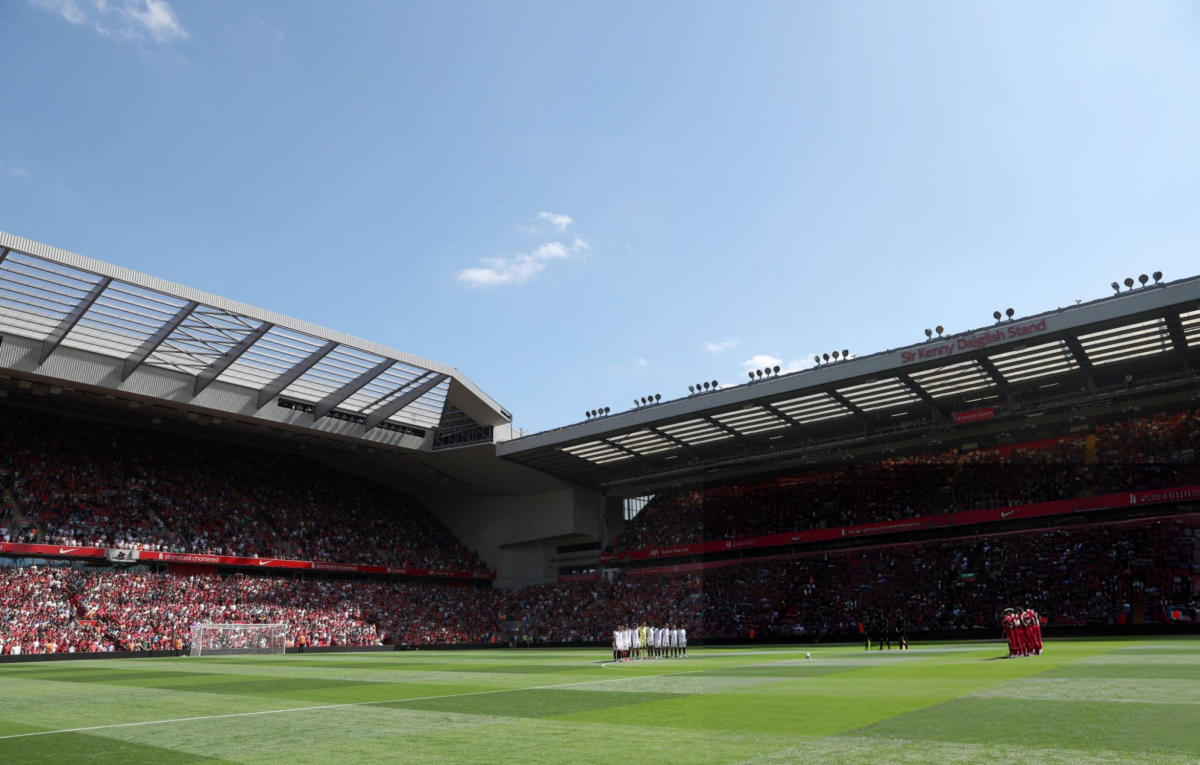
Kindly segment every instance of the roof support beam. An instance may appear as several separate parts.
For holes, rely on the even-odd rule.
[[[804,425],[800,422],[777,408],[773,404],[763,402],[758,405],[771,414],[796,428],[803,434],[807,434]]]
[[[842,394],[834,389],[827,389],[825,392],[832,398],[852,413],[859,415],[865,415],[865,412],[857,406]]]
[[[649,427],[648,430],[658,436],[678,446],[687,448],[689,445],[682,441],[655,427]]]
[[[1068,336],[1063,338],[1064,342],[1081,368],[1090,372],[1092,368],[1092,363],[1085,350],[1077,337],[1073,336]]]
[[[1079,340],[1077,336],[1068,336],[1063,338],[1065,344],[1075,358],[1080,368],[1085,374],[1087,384],[1089,389],[1093,390],[1097,387],[1093,377],[1093,365],[1085,350]]]
[[[328,395],[315,405],[313,416],[316,421],[326,416],[332,410],[374,379],[392,367],[396,362],[390,359],[386,359]]]
[[[261,409],[272,399],[279,394],[308,371],[338,346],[338,342],[330,340],[301,361],[294,365],[260,390],[257,401],[257,408]]]
[[[707,416],[702,416],[701,419],[729,435],[739,438],[743,437],[742,434],[723,424],[714,418]]]
[[[380,425],[386,420],[435,388],[449,376],[442,374],[429,373],[431,376],[414,381],[416,386],[387,403],[374,410],[366,416],[365,429],[369,431]]]
[[[913,392],[925,403],[930,406],[933,415],[935,419],[942,416],[946,413],[935,398],[916,382],[911,376],[906,373],[898,373],[897,378],[902,384]]]
[[[991,360],[987,356],[980,354],[975,357],[981,367],[992,380],[995,386],[1002,392],[1007,392],[1010,387],[1004,376]]]
[[[112,277],[104,277],[94,285],[75,307],[70,310],[42,342],[39,357],[39,366],[45,363],[50,356],[61,343],[66,336],[109,285],[112,281]]]
[[[1,265],[11,250],[10,248],[3,248],[0,252],[0,263]]]
[[[641,456],[636,453],[608,439],[601,439],[601,442],[627,455],[635,458]]]
[[[914,393],[925,402],[937,407],[936,401],[933,396],[913,380],[911,376],[905,373],[899,373],[897,377],[905,387],[909,388]]]
[[[1165,318],[1168,331],[1174,349],[1185,353],[1188,349],[1186,335],[1179,313],[1170,313]]]
[[[121,377],[122,382],[128,379],[135,370],[176,330],[198,305],[196,301],[190,301],[148,338],[131,354],[124,361]]]
[[[248,333],[241,339],[196,376],[193,392],[193,396],[197,396],[204,390],[222,373],[271,329],[273,325],[264,321],[260,326]]]

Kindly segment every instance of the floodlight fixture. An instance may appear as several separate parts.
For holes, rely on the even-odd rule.
[[[993,316],[993,317],[997,322],[998,323],[1001,321],[1002,317],[1002,313],[999,311],[994,311]],[[1115,282],[1114,285],[1115,287]]]
[[[1008,319],[1012,320],[1015,313],[1014,309],[1010,307],[1005,312]]]
[[[695,392],[695,387],[691,385],[688,386],[689,394],[694,394]]]
[[[815,363],[819,365],[821,361],[821,357],[818,355],[814,355],[814,359]]]
[[[718,381],[714,380],[711,383],[711,385],[714,390],[718,388],[720,386],[719,385]]]
[[[753,381],[754,377],[754,372],[752,371],[748,371],[748,375],[751,380]]]
[[[661,394],[655,394],[654,399],[656,402],[661,401]]]
[[[1142,287],[1145,287],[1149,280],[1149,276],[1145,274],[1141,274],[1138,279]]]
[[[927,338],[931,338],[933,333],[931,329],[927,328],[924,331],[924,332]]]
[[[940,325],[938,325],[935,329],[935,330],[940,338],[944,332],[944,328]]]
[[[826,353],[822,355],[824,360],[827,364],[830,360],[830,354]]]
[[[847,360],[849,357],[849,352],[847,349],[843,349],[842,354],[843,360]]]
[[[1130,289],[1132,289],[1134,282],[1135,281],[1131,278],[1127,277],[1124,281],[1125,286]]]
[[[840,352],[835,350],[832,355],[834,360],[837,361],[840,357]]]
[[[1160,283],[1163,275],[1161,271],[1156,271],[1153,273],[1153,277],[1156,284]]]
[[[604,407],[603,412],[604,415],[608,415],[611,411],[609,407]]]
[[[1113,282],[1109,285],[1113,288],[1116,293],[1119,293],[1120,287],[1119,283],[1115,281]]]
[[[780,367],[777,365],[772,368],[774,372],[777,376],[780,372]]]

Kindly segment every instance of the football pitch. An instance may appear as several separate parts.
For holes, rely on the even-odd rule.
[[[0,764],[28,763],[357,763],[531,762],[536,763],[739,763],[830,762],[995,763],[1200,762],[1200,639],[1049,641],[1042,657],[1000,661],[1002,643],[914,644],[912,651],[864,652],[861,646],[761,647],[750,649],[692,649],[688,658],[611,664],[611,652],[592,650],[502,650],[75,661],[0,665]]]

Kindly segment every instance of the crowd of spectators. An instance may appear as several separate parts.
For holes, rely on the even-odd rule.
[[[1200,442],[1200,418],[1192,411],[1133,417],[1094,428],[1092,455],[1088,455],[1088,435],[1082,434],[999,448],[933,451],[867,463],[809,470],[765,481],[656,495],[609,546],[610,551],[625,551],[785,532],[866,524],[975,509],[1174,486],[1200,479],[1195,450]]]
[[[646,622],[651,624],[684,627],[693,635],[699,627],[702,605],[703,581],[699,575],[671,575],[667,576],[631,576],[581,581],[570,581],[527,588],[518,594],[517,610],[523,615],[522,632],[536,642],[607,642],[615,625]]]
[[[56,565],[0,568],[0,654],[16,652],[39,653],[127,650],[183,650],[189,648],[195,624],[287,624],[287,646],[347,646],[485,643],[499,640],[502,612],[513,607],[513,598],[503,590],[371,581],[303,580],[236,575],[225,577],[210,575],[182,576],[114,569],[80,569]]]
[[[859,624],[880,618],[911,633],[997,627],[1004,607],[1030,606],[1055,626],[1112,625],[1143,617],[1148,622],[1167,622],[1173,609],[1195,612],[1191,581],[1195,572],[1193,553],[1200,530],[1200,518],[1048,531],[832,553],[764,563],[747,563],[709,572],[703,582],[710,607],[705,616],[705,631],[709,637],[783,636],[844,636],[859,634]]]
[[[911,634],[995,627],[1004,608],[1017,604],[1035,609],[1054,627],[1169,621],[1176,610],[1193,616],[1198,605],[1192,591],[1200,516],[814,554],[782,560],[740,562],[696,573],[606,578],[535,586],[516,592],[487,588],[365,581],[202,575],[186,576],[115,569],[85,569],[60,566],[7,567],[0,569],[0,654],[127,650],[187,650],[195,623],[285,624],[287,645],[324,646],[416,645],[497,642],[503,639],[505,620],[519,620],[521,634],[532,642],[607,643],[614,625],[645,622],[685,627],[693,638],[808,636],[823,639],[857,637],[864,622],[881,619]]]
[[[76,620],[78,598],[71,588],[77,573],[62,567],[5,567],[0,570],[0,655],[90,652],[114,650],[114,643],[93,626]]]
[[[382,564],[402,567],[483,572],[487,567],[412,498],[345,475],[303,457],[167,433],[0,407],[0,455],[13,465],[12,490],[32,530],[10,529],[9,536],[49,544]]]

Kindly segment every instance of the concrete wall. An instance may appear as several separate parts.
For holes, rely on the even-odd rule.
[[[497,586],[513,588],[550,580],[557,574],[550,559],[560,541],[539,541],[578,535],[596,540],[601,533],[602,497],[596,492],[579,487],[517,497],[473,497],[425,495],[420,498],[441,522],[467,546],[477,551],[486,562],[497,570]]]

